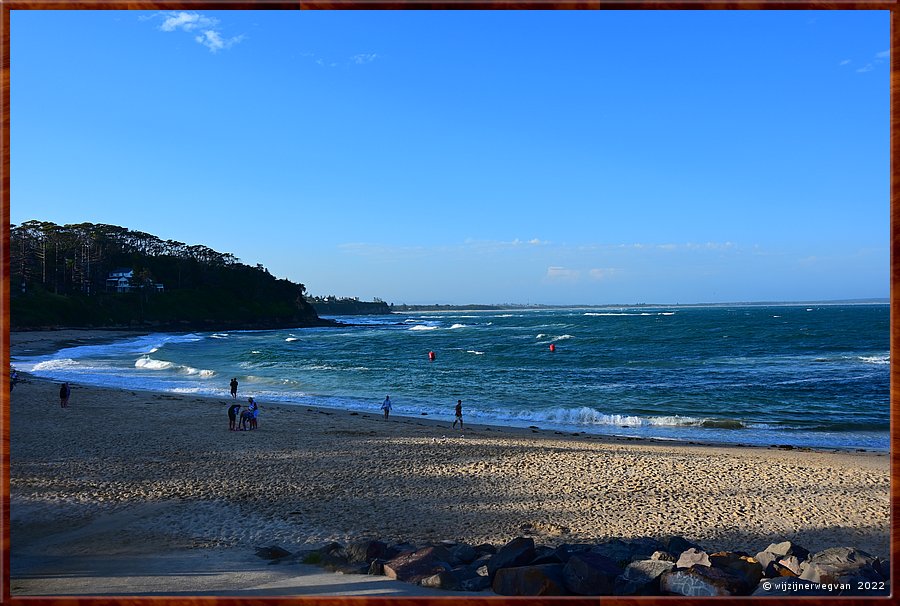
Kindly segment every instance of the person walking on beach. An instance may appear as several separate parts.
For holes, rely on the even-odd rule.
[[[388,420],[390,412],[392,408],[392,404],[390,398],[390,396],[386,396],[385,400],[381,407],[383,411],[385,420]]]
[[[242,404],[236,403],[229,407],[228,411],[229,423],[229,428],[232,432],[237,429],[237,421],[240,413],[241,405]]]
[[[233,399],[236,399],[238,387],[238,382],[236,378],[236,377],[231,380],[230,385],[230,391]]]
[[[462,401],[458,399],[455,409],[455,414],[456,418],[453,423],[454,430],[458,421],[461,430],[463,429],[462,406]]]
[[[64,382],[61,386],[59,391],[60,403],[62,408],[68,407],[68,402],[70,397],[71,391],[70,387],[68,382]]]

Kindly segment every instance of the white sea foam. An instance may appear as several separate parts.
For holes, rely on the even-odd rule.
[[[466,326],[468,325],[456,323],[451,326],[450,329],[456,329],[468,327]]]
[[[173,370],[178,373],[190,376],[198,376],[202,378],[208,378],[216,375],[215,370],[199,369],[185,365],[179,365],[168,361],[155,359],[145,356],[135,361],[134,367],[140,369],[156,371]]]
[[[289,337],[284,340],[287,342],[292,342],[300,340],[296,337]]]
[[[467,350],[466,354],[467,353],[469,353],[477,355],[484,355],[485,352],[481,351],[471,350]]]
[[[227,333],[215,333],[209,336],[212,338],[220,339],[225,338],[226,338],[230,335]]]
[[[414,331],[426,331],[435,330],[439,327],[435,326],[420,325],[411,326],[409,330]]]
[[[260,354],[261,352],[257,350],[253,350],[249,353],[254,354]]]
[[[193,367],[187,366],[179,366],[175,369],[181,373],[192,376],[195,375],[199,376],[203,378],[208,378],[216,375],[215,371],[211,370],[203,369],[198,369]]]
[[[890,363],[890,354],[883,354],[885,355],[867,356],[860,356],[858,359],[866,363],[880,365],[885,365]]]
[[[149,370],[164,370],[172,368],[176,365],[171,362],[153,359],[148,357],[142,357],[135,361],[134,365],[135,367]]]
[[[35,372],[61,370],[77,368],[81,366],[78,361],[68,358],[63,358],[59,359],[52,359],[34,364],[29,370],[25,365],[19,365],[21,369],[30,372]]]
[[[607,414],[590,407],[582,407],[574,409],[562,408],[553,409],[542,412],[524,412],[516,416],[521,420],[527,420],[557,424],[582,426],[675,427],[701,427],[725,429],[739,429],[749,426],[740,421],[728,419],[699,418],[695,417],[675,415],[648,417],[636,415]]]

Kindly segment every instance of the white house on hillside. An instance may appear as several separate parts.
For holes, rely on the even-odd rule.
[[[106,290],[121,293],[131,292],[135,287],[132,281],[133,277],[133,269],[121,268],[110,272],[106,281]],[[164,285],[160,283],[154,283],[153,286],[157,292],[164,292]]]
[[[131,283],[131,280],[133,276],[133,270],[125,268],[121,268],[110,272],[106,281],[106,287],[107,291],[113,291],[121,293],[130,292],[133,287]]]

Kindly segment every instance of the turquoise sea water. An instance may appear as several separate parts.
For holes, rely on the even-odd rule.
[[[13,359],[15,367],[48,378],[80,383],[228,397],[230,377],[238,377],[241,397],[252,395],[262,402],[279,401],[377,413],[384,396],[391,394],[395,414],[452,420],[456,399],[462,399],[467,422],[530,426],[567,431],[748,444],[887,449],[889,434],[889,307],[885,305],[806,305],[780,306],[595,308],[393,314],[389,316],[338,318],[357,325],[335,328],[150,335],[105,345],[70,348],[49,356]]]

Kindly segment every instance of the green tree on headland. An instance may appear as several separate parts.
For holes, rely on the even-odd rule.
[[[11,328],[61,327],[94,327],[241,328],[293,327],[325,324],[305,298],[305,285],[273,277],[262,265],[250,266],[242,263],[230,253],[221,253],[202,245],[191,245],[112,225],[85,223],[59,226],[53,223],[34,220],[10,228]],[[131,274],[127,282],[111,280],[111,273],[122,270],[119,275]]]

